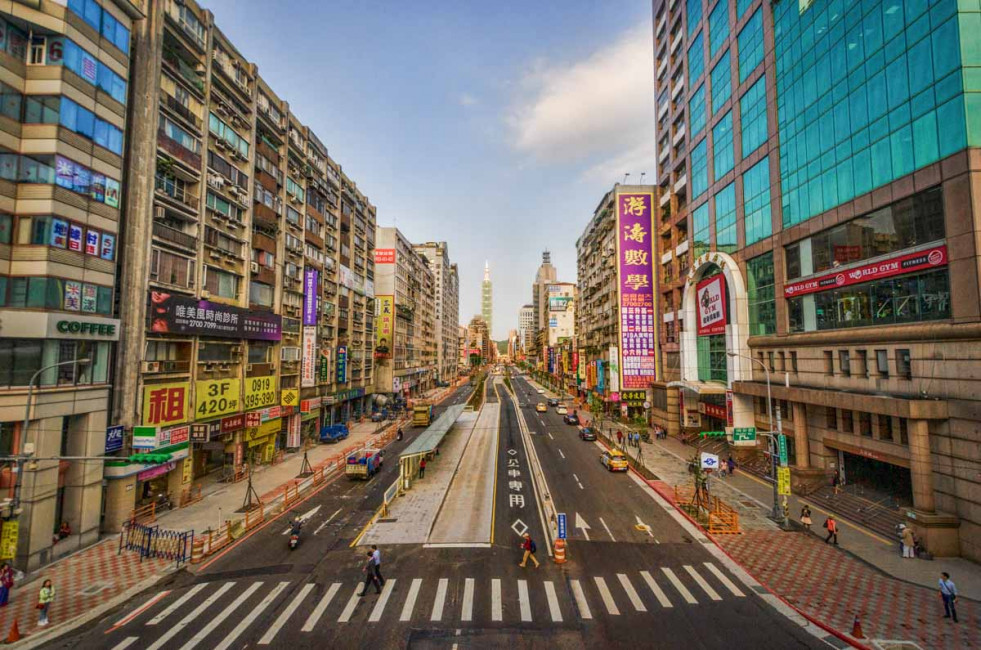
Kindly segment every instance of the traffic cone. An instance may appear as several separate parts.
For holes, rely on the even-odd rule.
[[[18,620],[15,618],[5,643],[10,644],[15,643],[21,639],[21,635],[19,631]]]
[[[856,614],[851,632],[851,636],[857,639],[863,639],[865,638],[864,634],[862,630],[861,623],[858,615]]]

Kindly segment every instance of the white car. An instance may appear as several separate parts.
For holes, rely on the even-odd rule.
[[[545,389],[541,388],[538,388],[536,392],[539,394],[543,394],[545,393]]]
[[[566,415],[568,412],[567,406],[563,404],[559,404],[556,408],[556,413],[562,415]]]

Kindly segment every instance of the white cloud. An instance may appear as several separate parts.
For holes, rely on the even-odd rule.
[[[479,100],[474,96],[468,93],[462,93],[458,99],[460,105],[466,107],[474,106],[479,103]]]
[[[647,181],[653,182],[655,167],[654,105],[652,36],[648,25],[624,33],[617,39],[582,60],[560,63],[537,61],[530,65],[521,82],[519,95],[507,119],[513,148],[541,162],[583,164],[585,168],[584,176],[620,181],[624,172],[632,172],[631,180],[638,181],[640,172],[647,171]]]

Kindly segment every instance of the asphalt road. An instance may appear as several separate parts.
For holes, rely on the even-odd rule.
[[[159,649],[288,647],[293,648],[600,648],[612,647],[783,648],[824,647],[819,641],[775,612],[695,541],[628,476],[608,474],[598,461],[599,447],[582,441],[551,412],[539,421],[533,410],[537,398],[520,379],[516,389],[533,407],[522,409],[533,434],[522,437],[514,404],[500,386],[497,392],[502,403],[492,545],[453,548],[395,545],[382,549],[385,589],[357,597],[366,549],[349,547],[381,501],[381,491],[394,480],[396,453],[422,429],[409,429],[403,443],[392,443],[383,472],[369,482],[352,482],[340,476],[291,511],[288,516],[308,514],[301,546],[293,552],[287,548],[287,517],[277,518],[195,573],[181,572],[98,621],[47,648]],[[569,562],[556,565],[539,543],[539,566],[519,567],[521,533],[526,528],[537,541],[546,538],[528,466],[529,439],[540,457],[553,501],[570,515]],[[575,512],[590,528],[573,530]],[[463,401],[468,391],[462,390],[444,404]],[[638,516],[651,532],[635,527]]]

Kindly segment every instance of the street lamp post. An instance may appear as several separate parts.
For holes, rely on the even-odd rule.
[[[772,494],[773,501],[771,513],[771,520],[783,522],[786,526],[786,522],[779,504],[778,484],[777,475],[778,458],[777,439],[774,434],[773,419],[773,405],[769,370],[763,362],[750,356],[727,351],[727,356],[743,358],[758,364],[763,370],[765,374],[767,390],[767,405],[770,431],[767,436],[770,442],[771,456],[771,469],[773,477]],[[776,435],[782,435],[782,427],[779,409],[777,404],[777,426]]]

